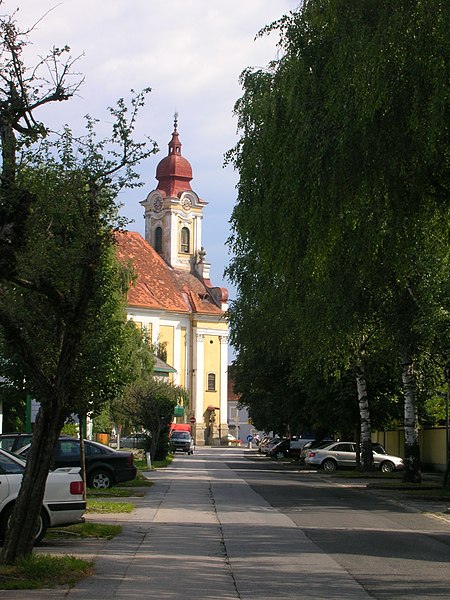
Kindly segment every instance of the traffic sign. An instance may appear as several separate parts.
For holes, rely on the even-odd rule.
[[[191,424],[195,424],[196,422],[196,418],[194,417],[190,417],[189,421],[190,421]]]
[[[251,442],[253,439],[253,437],[250,433],[248,436],[247,434],[246,440],[247,438],[247,442]]]

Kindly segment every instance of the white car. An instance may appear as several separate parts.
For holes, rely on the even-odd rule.
[[[242,442],[233,435],[229,433],[227,435],[227,441],[229,446],[240,446]]]
[[[313,449],[308,450],[305,459],[305,464],[309,466],[321,467],[328,472],[333,472],[339,467],[343,468],[348,467],[352,468],[357,466],[356,458],[357,444],[354,442],[325,442],[325,443]],[[404,469],[403,458],[387,454],[383,447],[378,443],[373,445],[373,456],[375,467],[386,473]]]
[[[83,515],[86,509],[86,502],[83,497],[84,485],[80,473],[80,467],[66,467],[50,472],[47,479],[42,509],[35,538],[35,543],[39,543],[44,536],[48,527],[63,526],[76,523],[80,523],[84,521]],[[24,460],[0,449],[0,539],[4,539],[14,504],[19,492],[26,464]]]

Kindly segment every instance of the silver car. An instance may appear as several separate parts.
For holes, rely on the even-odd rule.
[[[334,472],[338,467],[343,468],[349,467],[353,469],[356,465],[356,456],[357,444],[354,442],[331,442],[310,450],[305,458],[305,464],[310,466],[321,467],[328,472]],[[375,444],[373,448],[373,455],[375,466],[384,472],[391,472],[395,470],[402,470],[405,466],[402,458],[396,456],[388,455],[384,450],[381,445]]]
[[[192,455],[194,452],[194,441],[189,431],[173,430],[169,438],[170,442],[170,446],[173,452],[180,451],[187,453],[188,455]]]

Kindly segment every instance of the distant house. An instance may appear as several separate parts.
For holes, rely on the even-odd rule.
[[[169,380],[170,373],[176,373],[176,370],[161,359],[155,356],[154,361],[154,365],[153,370],[155,376],[162,380]]]
[[[230,365],[228,369],[228,421],[229,433],[231,434],[245,443],[249,435],[253,435],[257,432],[250,422],[247,408],[243,407],[238,407],[240,396],[234,392],[234,386],[232,365]]]
[[[196,444],[219,444],[219,440],[227,440],[227,402],[228,324],[226,318],[228,294],[226,289],[213,286],[209,278],[210,266],[206,261],[206,253],[202,245],[202,213],[207,204],[191,189],[192,167],[182,155],[176,120],[167,156],[159,162],[156,172],[157,186],[141,203],[144,209],[145,225],[145,240],[139,233],[126,231],[117,234],[117,254],[120,260],[133,266],[136,278],[128,294],[127,311],[129,318],[145,331],[151,343],[164,345],[167,363],[157,361],[155,371],[160,375],[190,391],[190,404],[182,419],[195,421],[193,429]]]

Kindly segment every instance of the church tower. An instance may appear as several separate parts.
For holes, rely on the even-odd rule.
[[[192,190],[190,183],[192,179],[192,168],[187,159],[182,156],[181,150],[182,146],[177,129],[177,114],[175,114],[174,125],[174,130],[168,146],[168,155],[161,160],[157,167],[156,174],[158,185],[141,203],[145,211],[145,239],[164,260],[167,264],[176,270],[186,271],[199,275],[205,279],[209,279],[209,272],[210,266],[205,261],[205,254],[201,241],[203,209],[208,203],[200,199],[198,195]]]
[[[214,286],[210,280],[210,265],[206,263],[202,240],[203,208],[208,205],[191,189],[192,171],[190,163],[182,155],[182,148],[177,128],[177,116],[175,115],[174,129],[168,147],[168,154],[159,162],[156,172],[157,185],[140,204],[144,207],[145,227],[145,240],[138,232],[126,231],[117,233],[117,257],[125,264],[132,264],[135,276],[127,296],[127,315],[153,344],[164,346],[168,368],[166,375],[169,381],[186,389],[189,394],[189,402],[183,406],[184,413],[175,417],[184,424],[191,423],[196,445],[216,445],[228,443],[228,325],[227,320],[228,292],[225,288]]]

